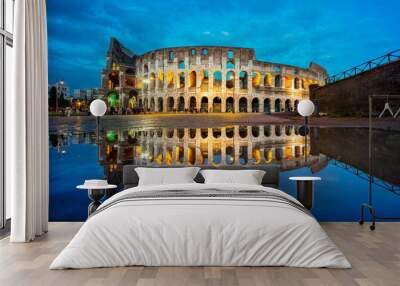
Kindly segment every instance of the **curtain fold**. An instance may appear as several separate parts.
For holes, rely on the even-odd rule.
[[[26,242],[30,241],[46,232],[48,228],[48,67],[47,44],[46,0],[20,0],[15,2],[14,58],[15,62],[13,76],[13,94],[6,102],[7,106],[6,117],[6,165],[8,169],[6,176],[6,186],[11,188],[11,242]]]

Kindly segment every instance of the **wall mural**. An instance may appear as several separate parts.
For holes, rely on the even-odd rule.
[[[179,36],[159,34],[153,37],[136,29],[140,24],[140,14],[127,14],[127,7],[118,7],[119,17],[108,17],[101,20],[101,29],[92,25],[93,31],[82,25],[86,38],[72,26],[61,25],[60,10],[69,22],[84,21],[87,17],[68,12],[70,7],[56,1],[48,1],[49,31],[49,116],[50,188],[50,221],[83,221],[87,219],[88,193],[75,187],[88,179],[105,179],[119,187],[106,193],[108,197],[122,190],[122,167],[127,164],[146,166],[250,166],[275,164],[280,167],[280,189],[296,197],[296,184],[288,177],[311,175],[323,178],[316,186],[312,213],[321,221],[358,221],[360,205],[367,200],[368,186],[368,132],[364,105],[360,105],[360,114],[354,112],[353,95],[335,94],[335,86],[358,84],[355,75],[329,76],[334,71],[356,63],[352,57],[341,63],[332,63],[302,41],[293,44],[296,48],[297,57],[283,56],[283,52],[276,52],[262,40],[247,35],[235,36],[235,32],[218,32],[198,31],[199,38],[181,41]],[[383,206],[385,215],[395,215],[399,205],[393,198],[400,194],[398,177],[400,162],[398,149],[394,142],[399,142],[399,123],[391,118],[374,130],[378,153],[375,168],[387,171],[374,173],[375,204]],[[331,117],[310,118],[310,128],[304,128],[304,118],[299,116],[298,107],[301,100],[312,99],[316,109],[313,115],[327,115],[339,97],[342,101],[340,112]],[[90,112],[90,103],[100,99],[106,104],[106,114],[96,119]],[[85,4],[85,11],[101,11],[103,0]],[[399,105],[400,101],[392,101],[393,109]],[[286,35],[282,27],[277,27],[281,35]],[[378,101],[375,108],[380,108],[384,101]],[[79,41],[71,38],[70,34],[78,35]],[[78,3],[70,3],[71,7],[78,7]],[[398,65],[389,59],[388,65]],[[324,90],[329,91],[329,96],[324,97]],[[156,15],[158,7],[153,7],[153,11]],[[165,36],[167,45],[161,40]],[[321,41],[315,41],[316,48]]]

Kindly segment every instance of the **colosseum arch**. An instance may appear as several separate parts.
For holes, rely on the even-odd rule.
[[[275,125],[275,136],[280,137],[282,134],[282,127],[279,125]]]
[[[143,70],[146,75],[149,71],[148,64],[144,64],[144,66]]]
[[[213,137],[217,139],[221,137],[222,134],[221,129],[222,128],[212,128],[212,131]]]
[[[235,63],[234,59],[227,59],[226,65],[226,69],[235,69]]]
[[[185,86],[185,71],[184,73],[183,71],[179,73],[179,84],[178,88],[181,89],[183,89]]]
[[[187,151],[187,162],[189,165],[193,165],[195,164],[196,156],[196,151],[195,147],[191,146],[188,146]]]
[[[275,112],[281,112],[281,101],[279,98],[275,100]]]
[[[275,159],[278,161],[282,161],[283,159],[283,148],[276,148],[275,151]]]
[[[222,104],[221,98],[219,97],[215,97],[213,100],[212,112],[221,112]]]
[[[148,98],[144,99],[144,111],[146,111],[147,112],[149,108],[148,99],[146,99]]]
[[[157,106],[158,113],[159,112],[163,112],[163,98],[161,97],[159,97],[157,101],[158,108]]]
[[[167,87],[170,88],[174,88],[174,73],[173,71],[169,71],[167,75]]]
[[[158,73],[158,86],[160,90],[161,88],[161,91],[164,87],[164,71],[163,73],[162,71]]]
[[[274,83],[275,87],[277,87],[281,88],[282,86],[282,80],[281,75],[277,74],[279,75],[275,75]]]
[[[264,86],[267,87],[271,87],[272,85],[272,77],[270,73],[267,73],[264,77]]]
[[[285,132],[286,136],[291,136],[292,134],[293,126],[291,125],[286,125],[285,128]]]
[[[248,89],[248,75],[246,71],[241,71],[239,74],[239,83],[240,89]]]
[[[235,161],[234,147],[232,146],[227,146],[226,149],[226,164],[231,165],[233,165]]]
[[[149,82],[150,88],[151,90],[155,90],[156,82],[156,78],[155,73],[151,73],[150,76]]]
[[[216,71],[215,70],[214,75],[213,90],[215,91],[219,91],[221,90],[222,82],[222,75],[221,71]]]
[[[245,138],[249,135],[248,134],[247,126],[239,126],[239,134],[240,138]]]
[[[256,71],[252,73],[252,86],[257,89],[258,88],[260,87],[261,83],[261,73],[257,71]]]
[[[192,139],[196,138],[197,130],[196,128],[190,128],[189,131],[189,137]]]
[[[174,109],[174,98],[172,97],[168,97],[167,102],[167,112],[172,112]]]
[[[189,111],[192,112],[196,110],[197,108],[197,106],[196,97],[192,96],[191,98],[190,96],[189,107]]]
[[[213,146],[213,164],[217,165],[221,164],[222,159],[221,148],[221,144],[219,143],[214,143]]]
[[[201,103],[200,112],[208,112],[208,98],[206,97],[202,97],[201,99]]]
[[[239,149],[239,163],[242,165],[246,165],[248,162],[248,146],[240,146]]]
[[[202,92],[208,91],[209,72],[206,70],[202,70],[200,73],[200,80],[201,80],[200,84],[200,88]]]
[[[185,111],[185,100],[183,96],[181,96],[178,98],[178,102],[177,111],[181,112]]]
[[[299,103],[299,100],[295,100],[294,103],[294,111],[297,112],[297,108]]]
[[[266,137],[270,137],[271,135],[271,125],[264,125],[264,136]]]
[[[265,98],[264,101],[264,113],[271,113],[271,105],[270,100],[269,98]]]
[[[235,131],[234,127],[226,127],[225,130],[225,134],[227,138],[233,138],[235,133]]]
[[[252,136],[256,138],[259,137],[260,133],[260,127],[258,126],[252,126],[251,131],[252,129]]]
[[[149,83],[150,81],[148,75],[145,75],[144,79],[143,80],[143,88],[144,90],[148,90],[149,88]]]
[[[226,100],[226,112],[234,112],[234,98],[232,97],[228,97]]]
[[[245,97],[241,97],[239,100],[239,112],[247,112],[247,98]]]
[[[260,164],[262,161],[262,154],[260,148],[261,147],[256,146],[254,148],[253,146],[252,155],[252,159],[253,163],[258,164]]]
[[[153,112],[155,111],[155,102],[154,98],[151,98],[150,103],[150,111]]]
[[[192,70],[191,72],[190,70],[189,77],[189,86],[188,84],[189,89],[191,89],[196,88],[197,84],[196,83],[196,71]]]
[[[185,131],[184,133],[184,128],[178,128],[177,131],[177,136],[180,140],[181,139],[184,137]]]
[[[298,79],[297,77],[293,79],[293,85],[294,89],[299,89],[300,87],[300,82],[299,77]]]
[[[288,98],[285,102],[285,110],[286,112],[290,112],[292,111],[291,100],[289,99]]]
[[[271,163],[273,159],[272,149],[268,148],[267,147],[264,151],[264,156],[266,164],[267,163]]]
[[[259,112],[259,99],[257,98],[253,98],[252,101],[252,112],[254,113]]]
[[[208,136],[208,128],[201,128],[200,130],[200,134],[203,139],[206,139]]]
[[[235,74],[235,72],[233,71],[228,71],[226,74],[226,88],[230,89],[234,88]]]

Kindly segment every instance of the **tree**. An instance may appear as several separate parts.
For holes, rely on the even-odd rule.
[[[49,91],[49,96],[48,101],[49,109],[51,110],[55,110],[56,106],[57,94],[57,88],[54,86],[52,86]]]

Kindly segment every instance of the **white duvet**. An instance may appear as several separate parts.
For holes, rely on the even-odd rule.
[[[203,190],[213,188],[221,190],[263,190],[276,193],[297,202],[294,198],[276,189],[253,185],[209,184],[182,184],[176,185],[138,187],[132,188],[119,193],[103,203],[100,207],[104,210],[89,218],[68,245],[51,264],[50,269],[106,267],[135,265],[156,266],[280,266],[350,268],[350,264],[313,217],[291,206],[274,202],[255,199],[213,198],[159,198],[137,201],[125,201],[112,205],[108,205],[131,192],[174,190]]]

